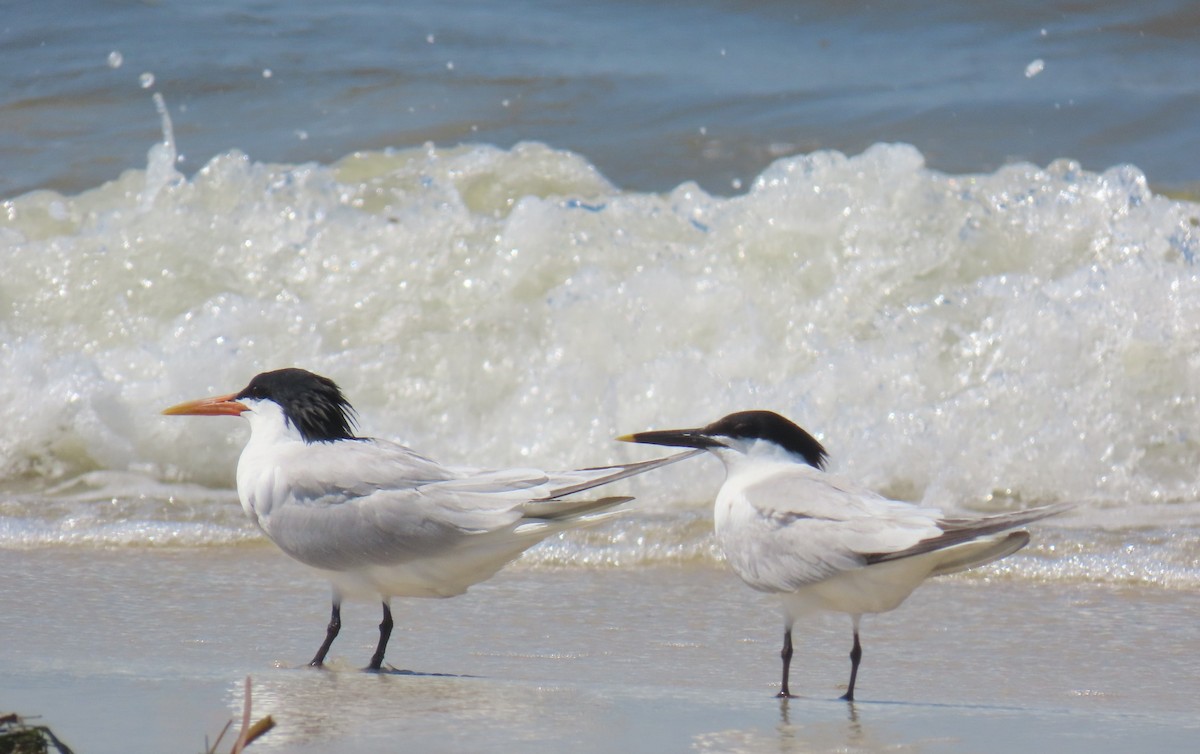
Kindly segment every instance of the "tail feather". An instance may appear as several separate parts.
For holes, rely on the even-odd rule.
[[[967,544],[1064,512],[1074,507],[1070,504],[1054,504],[1015,512],[970,519],[944,519],[938,522],[942,534],[922,540],[913,546],[896,552],[869,554],[865,556],[868,564],[910,557]],[[1027,532],[1024,542],[1018,543],[1011,537],[1000,540],[1016,546],[1009,552],[984,559],[975,566],[1002,557],[1023,547],[1028,540]],[[955,569],[960,570],[973,566],[968,565]],[[954,572],[938,570],[934,573]]]
[[[1073,504],[1061,503],[1032,508],[1013,512],[968,519],[945,519],[938,524],[946,531],[975,532],[979,535],[994,533],[1021,526],[1062,513],[1074,508]]]
[[[635,498],[626,496],[616,496],[601,499],[564,503],[560,501],[536,501],[522,505],[523,517],[513,533],[526,537],[531,536],[541,539],[563,530],[586,527],[605,521],[618,513],[614,508]]]
[[[961,553],[954,552],[955,548],[946,551],[947,558],[940,561],[931,572],[931,576],[950,574],[970,569],[1009,556],[1027,545],[1030,540],[1030,535],[1027,531],[1022,530],[1012,532],[1000,539],[991,541],[989,546],[984,547],[984,541],[973,542],[968,545],[960,545]]]
[[[614,496],[605,498],[575,501],[547,500],[538,500],[527,502],[521,506],[522,518],[527,520],[556,521],[564,522],[592,516],[634,499],[630,496]]]

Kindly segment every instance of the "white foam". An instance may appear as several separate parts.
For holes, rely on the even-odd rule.
[[[1036,501],[1073,500],[1087,511],[1130,510],[1130,526],[1161,523],[1162,510],[1200,499],[1197,473],[1200,291],[1194,260],[1200,248],[1200,206],[1155,195],[1132,166],[1092,174],[1065,160],[1043,168],[1021,163],[987,175],[949,176],[928,170],[915,148],[880,144],[855,157],[826,152],[780,159],[736,197],[717,197],[687,183],[664,195],[620,191],[581,156],[536,144],[355,153],[331,165],[266,165],[233,151],[216,157],[189,179],[178,174],[169,138],[149,156],[149,167],[74,197],[38,191],[3,203],[0,353],[9,374],[0,386],[0,473],[44,485],[96,469],[136,470],[152,478],[229,488],[245,428],[234,420],[162,418],[157,411],[180,400],[239,389],[256,371],[301,365],[339,380],[361,414],[363,432],[398,439],[446,461],[482,465],[588,465],[645,456],[647,450],[613,443],[614,435],[651,427],[695,426],[744,407],[773,408],[809,427],[831,449],[834,467],[890,494],[937,504],[999,509]],[[630,483],[650,511],[701,509],[721,475],[697,460],[694,471]]]

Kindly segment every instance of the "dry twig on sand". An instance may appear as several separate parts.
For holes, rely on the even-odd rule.
[[[240,754],[251,743],[259,738],[273,728],[275,724],[271,716],[266,716],[251,724],[251,678],[247,676],[245,683],[244,699],[241,730],[229,754]],[[217,747],[234,722],[230,720],[224,727],[214,743],[206,750],[206,754],[216,754]]]

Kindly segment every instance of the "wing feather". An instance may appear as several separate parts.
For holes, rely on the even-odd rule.
[[[984,540],[1069,509],[1070,505],[1056,505],[978,518],[946,518],[939,509],[893,500],[818,470],[789,464],[760,473],[757,477],[728,482],[717,501],[718,536],[731,567],[751,586],[764,591],[793,591],[850,570],[952,548],[960,548],[947,554],[947,564],[934,566],[934,573],[947,573],[978,565],[1016,551],[1028,538],[1004,537],[989,545]],[[722,528],[721,507],[728,509],[726,525]],[[979,548],[959,547],[981,540]]]
[[[942,533],[923,540],[904,550],[867,554],[868,563],[881,562],[915,556],[955,546],[1024,526],[1028,524],[1066,511],[1074,507],[1069,504],[1054,504],[1014,512],[985,516],[972,519],[964,518],[942,519],[937,522]]]

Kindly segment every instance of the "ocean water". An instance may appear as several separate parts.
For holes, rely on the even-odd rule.
[[[645,428],[702,425],[730,411],[761,406],[792,416],[830,447],[834,469],[901,499],[983,512],[1063,500],[1079,505],[1001,571],[1018,577],[1200,587],[1199,436],[1200,204],[1155,188],[1195,185],[1194,13],[1186,3],[1099,4],[1087,11],[952,10],[916,2],[880,10],[836,5],[606,4],[585,9],[545,3],[471,4],[453,13],[432,5],[169,4],[42,4],[4,29],[11,73],[0,105],[8,198],[0,207],[0,353],[8,373],[0,386],[0,545],[7,547],[234,547],[259,537],[242,518],[230,487],[246,428],[236,421],[163,418],[157,411],[180,400],[239,389],[257,372],[293,364],[336,378],[360,412],[362,433],[396,439],[444,461],[477,465],[585,466],[646,457],[611,438]],[[616,566],[714,560],[707,506],[721,473],[708,458],[627,485],[640,500],[620,523],[548,543],[528,557],[534,563]]]
[[[1005,2],[980,6],[911,0],[890,3],[766,0],[744,3],[607,0],[588,4],[541,0],[437,2],[236,0],[129,2],[122,0],[47,0],[16,5],[0,22],[0,157],[0,197],[46,187],[75,194],[143,165],[145,150],[157,137],[149,93],[164,93],[179,125],[181,169],[190,176],[216,156],[238,148],[256,161],[275,163],[333,162],[351,153],[424,144],[541,142],[578,153],[625,190],[664,191],[691,180],[721,195],[742,191],[777,157],[829,149],[857,155],[875,143],[913,143],[935,169],[953,173],[991,172],[1015,160],[1044,165],[1065,156],[1096,172],[1121,164],[1135,164],[1158,186],[1196,191],[1200,98],[1195,85],[1200,15],[1189,0]]]

